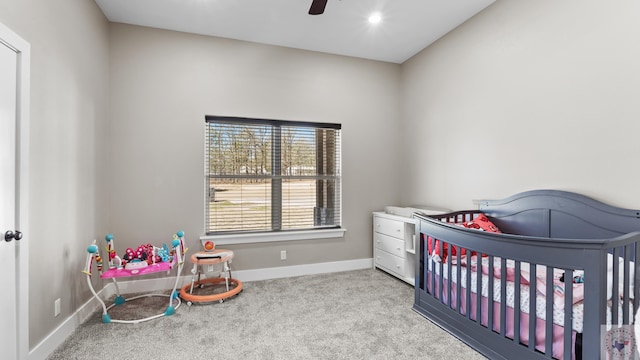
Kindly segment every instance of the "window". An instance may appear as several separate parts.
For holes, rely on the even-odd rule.
[[[205,218],[207,235],[252,232],[266,232],[341,228],[340,124],[298,122],[214,116],[206,116],[205,147]]]

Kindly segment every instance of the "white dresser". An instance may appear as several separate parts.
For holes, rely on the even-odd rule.
[[[415,283],[415,259],[416,247],[417,241],[415,237],[415,223],[412,218],[388,214],[384,212],[373,212],[373,237],[374,259],[374,267],[378,268],[412,285]]]

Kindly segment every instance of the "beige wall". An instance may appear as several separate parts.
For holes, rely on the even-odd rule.
[[[105,231],[105,204],[101,194],[102,185],[100,165],[104,163],[104,140],[102,136],[108,120],[108,23],[93,1],[67,0],[48,1],[0,0],[0,21],[31,44],[31,78],[30,181],[29,188],[30,194],[29,213],[31,229],[24,239],[30,241],[29,292],[29,309],[30,347],[32,348],[57,327],[89,298],[89,291],[81,272],[89,241]],[[61,298],[61,315],[53,318],[54,301]]]
[[[135,246],[152,241],[168,242],[175,231],[184,229],[189,249],[201,249],[199,237],[204,235],[204,120],[205,114],[290,120],[342,123],[343,224],[347,231],[344,238],[230,246],[225,247],[235,250],[234,269],[241,270],[355,259],[372,258],[371,212],[399,199],[400,163],[396,160],[401,157],[399,123],[400,65],[392,64],[188,34],[121,24],[112,24],[110,36],[111,94],[111,123],[108,137],[111,161],[109,165],[110,223],[119,247]],[[287,261],[280,261],[280,250],[288,250]]]
[[[548,188],[580,192],[619,206],[640,208],[640,162],[635,158],[639,152],[640,110],[638,99],[640,92],[640,20],[640,2],[632,0],[611,1],[499,0],[490,7],[407,62],[402,67],[403,120],[406,126],[403,138],[408,144],[403,154],[422,166],[412,167],[403,174],[407,191],[402,194],[405,201],[432,202],[455,209],[472,208],[471,200],[481,198],[501,198],[524,190]]]

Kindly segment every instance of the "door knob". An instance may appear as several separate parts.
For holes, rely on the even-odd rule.
[[[6,230],[4,237],[5,241],[10,242],[8,241],[14,240],[12,239],[18,240],[22,239],[22,232],[15,230],[15,234],[13,231],[9,230],[7,232]]]

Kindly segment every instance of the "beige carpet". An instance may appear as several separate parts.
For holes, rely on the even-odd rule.
[[[47,359],[52,360],[115,358],[120,359],[460,359],[472,360],[485,358],[412,310],[414,288],[378,270],[360,270],[354,271],[243,283],[245,289],[238,295],[221,303],[181,305],[174,315],[136,324],[102,324],[101,312],[97,312],[54,352]],[[168,305],[168,298],[152,296],[119,306],[119,316],[146,311],[150,314],[162,312]]]

